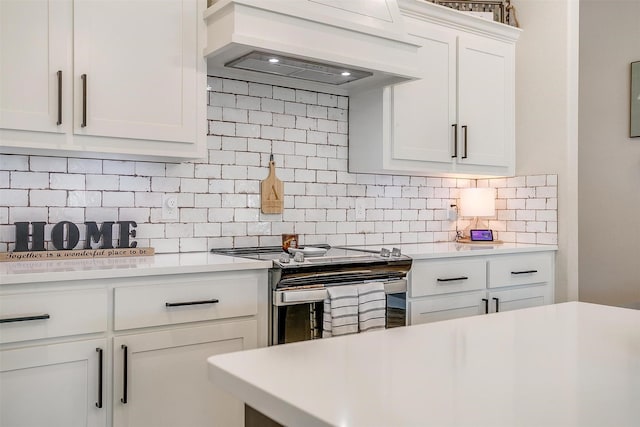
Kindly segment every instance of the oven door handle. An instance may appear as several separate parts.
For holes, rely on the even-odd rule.
[[[326,288],[319,288],[317,289],[280,290],[278,290],[273,292],[273,305],[278,306],[309,303],[320,302],[328,297],[328,293]],[[405,293],[407,289],[407,283],[406,279],[389,281],[384,283],[385,293],[390,294],[401,293]]]
[[[326,288],[319,288],[321,289],[305,290],[277,291],[275,293],[276,298],[274,302],[278,305],[278,303],[283,303],[286,305],[294,303],[308,303],[324,301],[328,294]]]

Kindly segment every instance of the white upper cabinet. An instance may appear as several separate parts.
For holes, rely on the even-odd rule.
[[[69,84],[71,80],[69,63],[71,59],[72,6],[70,2],[45,1],[3,0],[0,4],[0,128],[6,129],[61,133],[69,129],[68,123],[71,119],[63,109],[62,101],[70,99],[71,90]]]
[[[206,142],[206,65],[201,53],[204,40],[204,23],[201,17],[206,5],[204,0],[171,0],[156,2],[141,0],[119,1],[97,0],[35,0],[29,1],[7,0],[0,4],[2,40],[1,59],[2,115],[0,119],[0,146],[3,152],[28,154],[71,155],[111,158],[151,158],[182,159],[204,157]]]
[[[515,44],[520,30],[501,24],[465,15],[454,10],[424,2],[400,2],[408,33],[412,41],[419,44],[419,67],[422,79],[356,94],[350,98],[349,170],[353,172],[445,176],[509,176],[515,172]]]

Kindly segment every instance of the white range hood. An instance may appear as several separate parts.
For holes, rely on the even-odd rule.
[[[415,59],[419,46],[408,40],[396,0],[214,0],[205,13],[207,28],[207,44],[204,53],[207,58],[208,74],[346,94],[418,78]]]

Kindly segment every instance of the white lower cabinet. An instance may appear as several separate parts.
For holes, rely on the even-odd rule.
[[[550,304],[554,303],[554,265],[555,251],[550,250],[539,252],[482,256],[456,257],[437,259],[415,260],[410,275],[408,302],[408,324],[417,324],[512,310]]]
[[[49,345],[39,345],[30,347],[0,351],[0,425],[4,427],[34,427],[38,426],[57,427],[100,427],[106,425],[107,409],[104,391],[105,375],[106,339],[96,339]]]
[[[242,402],[214,387],[208,378],[206,359],[212,355],[248,349],[257,347],[257,324],[255,320],[231,322],[207,326],[131,335],[114,338],[114,368],[113,425],[118,427],[229,426],[242,426],[244,406]]]
[[[0,287],[0,427],[210,427],[240,427],[244,425],[244,404],[217,388],[209,381],[206,360],[209,356],[259,347],[267,344],[268,297],[267,269],[255,270],[199,273],[9,285]]]

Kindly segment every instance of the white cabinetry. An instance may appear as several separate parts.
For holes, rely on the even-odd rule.
[[[243,350],[257,347],[257,325],[255,320],[229,322],[207,326],[183,328],[166,331],[120,336],[114,339],[114,402],[113,425],[121,427],[188,426],[243,426],[243,403],[214,387],[208,379],[206,360],[211,355]]]
[[[543,305],[554,303],[554,251],[539,252],[483,256],[455,257],[443,259],[429,259],[415,260],[410,274],[408,301],[408,310],[409,324],[416,324]]]
[[[107,351],[106,338],[77,340],[73,342],[53,343],[51,339],[97,333],[103,334],[107,329],[107,290],[90,286],[86,289],[65,289],[30,292],[22,289],[18,292],[3,292],[0,296],[0,396],[0,426],[105,426],[107,418],[103,397],[104,360]]]
[[[353,95],[350,100],[349,169],[354,172],[434,175],[469,175],[478,176],[513,175],[515,168],[515,44],[520,30],[497,23],[484,21],[425,2],[401,2],[406,26],[412,41],[421,45],[419,52],[421,79]]]
[[[201,16],[205,6],[204,0],[174,0],[159,2],[136,0],[126,2],[74,0],[35,0],[31,1],[7,0],[0,3],[0,66],[2,71],[0,79],[0,147],[3,152],[13,153],[63,155],[121,158],[158,158],[174,159],[202,157],[205,149],[206,121],[206,68],[201,54],[204,26]]]
[[[102,427],[106,425],[107,414],[104,405],[103,383],[104,375],[104,360],[106,349],[106,339],[96,339],[49,345],[39,345],[12,350],[0,350],[0,425],[8,427],[31,427],[35,426],[68,427]]]
[[[206,358],[211,355],[265,346],[267,342],[267,270],[179,274],[118,279],[98,279],[2,286],[0,296],[0,426],[119,426],[183,426],[195,427],[216,425],[234,427],[243,426],[244,415],[242,402],[216,388],[208,379]]]

